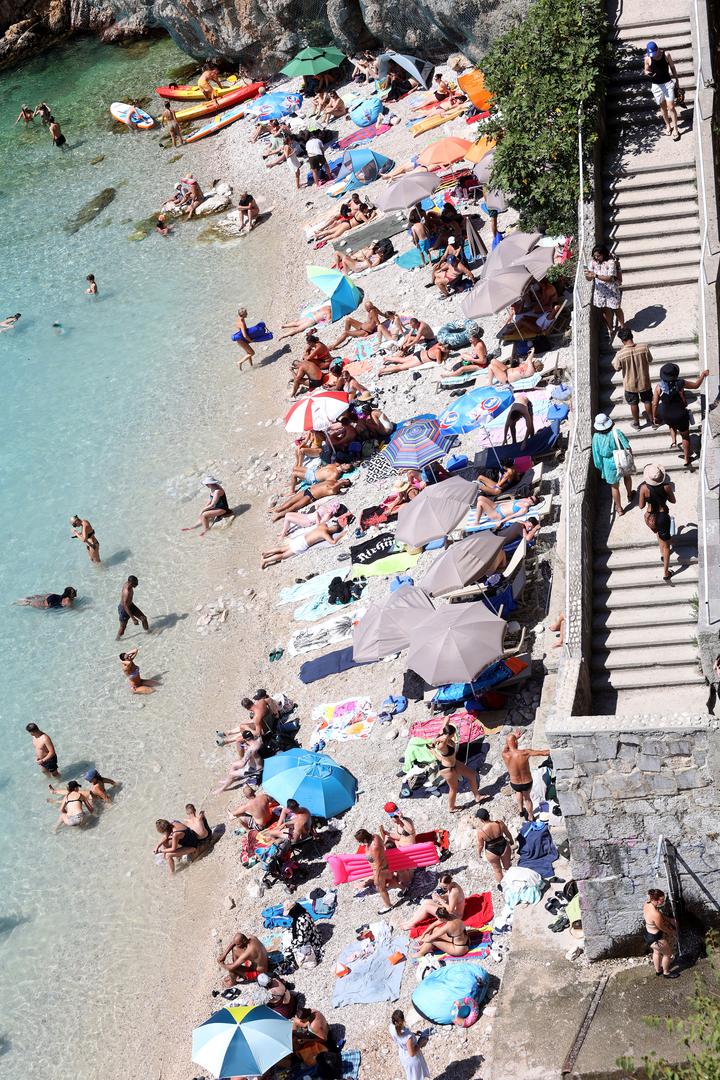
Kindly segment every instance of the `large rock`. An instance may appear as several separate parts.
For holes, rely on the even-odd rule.
[[[0,64],[10,63],[56,36],[73,32],[94,32],[107,41],[122,40],[165,29],[183,50],[200,60],[211,57],[241,64],[254,74],[273,74],[292,55],[309,42],[335,40],[350,53],[361,48],[387,46],[440,61],[458,49],[477,61],[491,40],[526,12],[530,0],[408,0],[400,7],[389,0],[326,0],[304,11],[292,0],[230,0],[220,5],[215,0],[0,0]]]

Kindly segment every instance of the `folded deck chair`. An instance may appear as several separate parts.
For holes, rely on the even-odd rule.
[[[557,332],[557,327],[563,316],[567,319],[566,309],[569,301],[564,300],[550,323],[545,328],[537,326],[534,330],[522,332],[519,328],[514,317],[507,325],[508,329],[506,333],[504,327],[499,331],[497,336],[504,342],[514,342],[531,340],[540,336],[550,336],[553,332]]]

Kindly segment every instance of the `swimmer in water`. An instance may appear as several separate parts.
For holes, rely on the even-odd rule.
[[[64,335],[65,331],[62,324],[59,322],[54,322],[52,325],[55,334],[58,336]]]
[[[134,602],[134,591],[138,586],[139,582],[135,576],[131,575],[124,584],[121,593],[121,597],[118,606],[119,628],[116,636],[116,640],[120,639],[124,634],[130,620],[135,626],[140,622],[146,632],[150,632],[148,620],[145,615]]]
[[[40,116],[43,124],[47,126],[51,122],[52,118],[50,107],[43,101],[37,105],[33,113],[33,116]]]
[[[73,530],[70,537],[82,540],[85,545],[91,562],[98,564],[100,563],[99,542],[95,534],[93,527],[87,519],[83,519],[76,514],[69,520]]]
[[[15,604],[19,606],[28,606],[36,608],[49,609],[72,607],[77,595],[77,590],[72,587],[66,587],[62,594],[37,594],[16,600]]]
[[[119,658],[122,664],[123,674],[127,677],[130,689],[135,694],[150,694],[155,691],[154,680],[142,680],[139,669],[135,661],[139,649],[130,651],[119,654]]]
[[[83,791],[76,780],[69,781],[61,802],[59,818],[52,832],[56,832],[62,825],[71,826],[79,826],[84,824],[87,816],[93,815],[92,802],[88,795]]]
[[[64,149],[67,145],[67,141],[65,136],[62,132],[59,124],[51,115],[49,123],[49,130],[52,138],[53,144],[59,148]]]
[[[98,295],[98,287],[95,278],[94,274],[87,274],[86,280],[88,283],[88,288],[85,290],[86,294],[93,295]]]
[[[7,317],[0,321],[0,332],[5,332],[13,327],[21,317],[21,313],[17,313]]]
[[[16,124],[22,119],[26,125],[33,121],[35,115],[28,105],[23,105],[15,122]]]
[[[55,778],[60,778],[60,773],[58,769],[57,754],[52,740],[48,734],[44,732],[34,723],[28,723],[25,730],[31,735],[37,764],[45,773]]]
[[[167,224],[166,218],[165,214],[161,213],[158,216],[155,227],[158,233],[163,236],[167,236],[171,231],[171,226]]]

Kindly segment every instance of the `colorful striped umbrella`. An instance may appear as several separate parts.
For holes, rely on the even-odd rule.
[[[308,75],[314,75],[331,70],[341,65],[346,58],[344,53],[333,47],[307,47],[300,52],[280,71],[289,78]]]
[[[432,143],[418,155],[419,162],[429,167],[436,166],[447,166],[465,158],[473,144],[469,140],[453,137],[446,137]]]
[[[335,321],[351,313],[359,304],[363,295],[362,290],[343,274],[339,271],[326,267],[309,265],[306,270],[308,281],[331,300],[332,318]]]
[[[259,1077],[292,1052],[292,1022],[265,1005],[259,1006],[229,1006],[220,1010],[194,1030],[192,1040],[192,1060],[218,1078],[240,1076]]]
[[[305,396],[293,404],[285,416],[285,428],[287,432],[296,433],[308,431],[326,431],[337,418],[347,411],[350,401],[348,394],[341,391],[319,390]]]
[[[463,434],[483,425],[510,407],[514,399],[512,389],[508,386],[481,386],[464,394],[439,416],[439,420],[443,428],[455,434]]]
[[[293,748],[266,759],[262,778],[263,790],[280,804],[285,805],[289,799],[294,799],[314,816],[327,819],[339,815],[354,805],[357,792],[357,780],[348,770],[337,764],[328,754],[316,753],[299,748]]]
[[[391,441],[383,452],[390,463],[396,470],[409,469],[419,469],[433,461],[445,456],[455,436],[451,433],[444,431],[437,419],[422,419],[406,425],[396,432]]]

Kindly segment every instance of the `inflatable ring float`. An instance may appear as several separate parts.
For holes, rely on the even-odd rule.
[[[453,1003],[451,1012],[452,1018],[452,1023],[456,1026],[463,1028],[469,1028],[479,1019],[480,1013],[480,1007],[478,1001],[473,996],[467,996]]]
[[[464,348],[470,345],[470,333],[476,332],[479,328],[477,323],[473,320],[466,320],[465,322],[451,323],[447,323],[440,327],[437,333],[437,337],[438,341],[452,349],[457,349]]]

